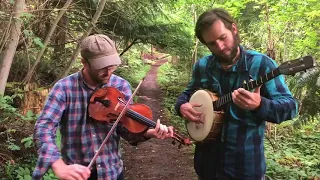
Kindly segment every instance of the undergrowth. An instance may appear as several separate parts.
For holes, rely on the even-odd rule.
[[[177,98],[184,89],[184,88],[187,84],[188,80],[188,76],[184,75],[187,70],[182,70],[178,69],[183,67],[174,67],[172,64],[168,63],[164,63],[158,70],[158,77],[157,81],[158,81],[160,87],[164,93],[164,102],[163,102],[166,108],[166,115],[171,122],[174,127],[185,134],[187,133],[185,128],[185,124],[183,120],[177,115],[175,110],[174,108],[176,101]]]
[[[120,66],[114,73],[120,76],[130,82],[133,90],[145,76],[150,69],[150,65],[144,63],[140,56],[140,51],[138,51],[137,49],[133,49],[129,52],[125,54],[121,57],[123,60],[123,65]]]
[[[289,121],[286,126],[282,127],[276,124],[277,130],[274,129],[272,134],[269,136],[270,141],[266,141],[265,146],[266,150],[267,168],[267,174],[276,179],[320,179],[320,153],[319,149],[320,145],[320,128],[319,124],[315,123],[311,129],[310,126],[311,125],[303,126],[299,129],[294,129],[291,131],[294,121]]]

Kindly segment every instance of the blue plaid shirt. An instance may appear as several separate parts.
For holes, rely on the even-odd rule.
[[[33,173],[33,179],[40,179],[57,159],[62,158],[66,164],[81,164],[87,166],[93,158],[94,154],[99,148],[112,125],[100,121],[96,121],[88,117],[87,108],[90,97],[94,90],[89,88],[83,80],[81,72],[77,72],[57,82],[52,89],[48,96],[42,112],[37,120],[34,131],[34,139],[38,149],[38,158],[36,166]],[[115,180],[123,169],[123,164],[119,150],[119,144],[120,136],[134,145],[148,139],[141,135],[131,134],[119,124],[116,129],[112,134],[97,158],[93,168],[97,168],[98,180]],[[127,102],[132,94],[130,84],[122,78],[113,74],[107,86],[116,88],[125,95],[125,99]],[[56,131],[59,125],[61,136],[61,151],[57,146],[55,141],[56,137]]]
[[[299,106],[289,90],[282,75],[280,75],[264,84],[261,88],[261,97],[262,95],[261,107],[255,111],[244,110],[233,103],[229,103],[229,107],[226,110],[221,136],[221,143],[205,144],[197,143],[195,155],[195,168],[197,172],[205,178],[209,176],[214,177],[214,171],[225,176],[242,180],[251,179],[260,179],[266,173],[266,166],[264,154],[264,143],[265,121],[276,123],[295,118]],[[214,55],[205,56],[195,63],[193,70],[192,78],[187,87],[178,99],[175,108],[180,116],[180,106],[189,100],[193,92],[199,88],[206,89],[219,94],[221,96],[241,87],[244,80],[247,82],[251,79],[256,80],[277,67],[276,62],[265,55],[251,50],[245,50],[240,45],[240,58],[237,63],[227,70],[223,70],[218,61]],[[214,155],[211,153],[217,153],[217,157],[209,157]],[[220,159],[218,165],[215,164],[217,160],[216,158]],[[220,150],[216,150],[216,146],[220,146]]]

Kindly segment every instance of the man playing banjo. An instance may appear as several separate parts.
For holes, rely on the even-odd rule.
[[[197,125],[193,127],[197,135],[197,138],[204,139],[196,142],[196,146],[194,160],[194,167],[200,180],[222,180],[227,179],[256,180],[265,179],[266,167],[264,152],[264,140],[265,122],[280,123],[286,120],[293,119],[297,114],[298,106],[296,101],[293,97],[286,84],[283,76],[278,76],[252,91],[248,91],[243,88],[239,88],[243,82],[249,83],[277,68],[275,61],[263,54],[250,50],[246,50],[240,44],[240,40],[238,28],[232,17],[224,9],[213,9],[203,13],[197,20],[195,31],[196,35],[200,41],[208,47],[213,54],[202,58],[194,64],[191,80],[186,88],[178,98],[175,108],[178,114],[185,119],[187,124],[190,122]],[[210,93],[215,93],[218,97],[230,93],[228,97],[231,102],[223,106],[220,110],[212,109],[206,109],[203,111],[197,111],[201,106],[205,106],[206,101],[212,94]],[[213,117],[213,121],[218,121],[219,118],[223,117],[220,124],[222,124],[217,137],[210,137],[212,134],[203,135],[208,137],[201,137],[201,132],[206,132],[200,128],[207,129],[205,122],[208,117]],[[197,103],[189,101],[194,92],[199,89],[205,89],[204,94],[210,94]],[[208,129],[212,126],[220,123],[213,122]],[[189,128],[189,134],[191,133],[192,127]],[[221,113],[215,111],[221,111]]]

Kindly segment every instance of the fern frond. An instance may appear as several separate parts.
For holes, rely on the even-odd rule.
[[[300,88],[305,86],[310,83],[315,81],[318,77],[320,73],[320,68],[316,67],[317,68],[314,68],[310,70],[309,70],[305,73],[304,73],[299,77],[297,81],[296,88]]]

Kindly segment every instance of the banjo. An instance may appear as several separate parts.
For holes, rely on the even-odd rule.
[[[232,92],[231,92],[220,97],[216,94],[204,89],[194,91],[189,101],[195,103],[202,104],[202,107],[194,107],[195,110],[203,113],[201,119],[203,123],[197,123],[189,121],[186,121],[186,128],[189,135],[194,141],[200,141],[204,142],[207,141],[214,140],[220,135],[223,119],[224,112],[219,110],[223,106],[232,101]],[[312,56],[306,56],[301,58],[289,61],[283,63],[277,68],[273,70],[269,73],[265,75],[258,78],[258,80],[243,83],[241,87],[249,91],[253,89],[262,85],[268,81],[282,74],[287,75],[293,75],[298,72],[305,71],[310,68],[315,67],[315,61]]]

